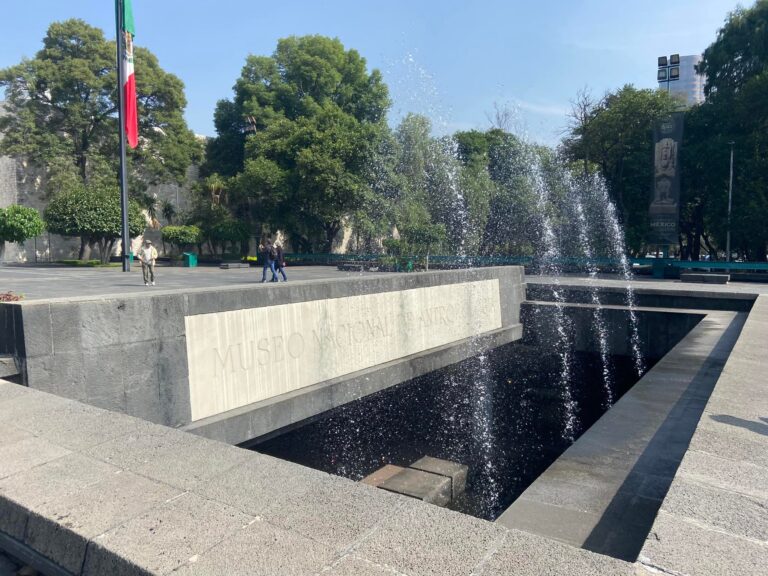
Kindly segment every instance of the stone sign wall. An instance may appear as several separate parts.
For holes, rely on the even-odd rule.
[[[436,347],[501,328],[501,305],[498,279],[488,280],[288,304],[266,307],[189,316],[185,320],[192,421],[197,420]]]
[[[24,383],[31,387],[173,427],[198,426],[198,433],[239,443],[473,356],[484,347],[500,346],[521,337],[520,306],[526,295],[521,267],[471,269],[404,274],[372,274],[328,280],[261,285],[243,285],[131,294],[0,303],[0,353],[12,355],[21,369]]]

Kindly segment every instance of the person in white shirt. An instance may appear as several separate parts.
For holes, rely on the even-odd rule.
[[[145,286],[149,285],[150,281],[153,286],[155,285],[155,280],[154,269],[156,260],[158,256],[157,250],[155,249],[150,240],[145,240],[144,244],[139,253],[139,257],[141,262],[144,282]]]

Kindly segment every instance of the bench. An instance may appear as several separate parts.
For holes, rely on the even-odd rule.
[[[231,269],[244,268],[248,268],[251,266],[247,263],[221,263],[220,265],[220,269]]]

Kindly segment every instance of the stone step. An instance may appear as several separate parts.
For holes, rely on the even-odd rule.
[[[446,477],[451,480],[452,495],[452,499],[456,498],[465,491],[468,472],[468,467],[465,465],[446,460],[425,456],[409,466],[412,469],[419,470]]]
[[[396,474],[381,484],[379,488],[392,492],[412,497],[439,506],[446,506],[451,500],[451,478],[418,470],[407,468]]]
[[[13,357],[9,355],[0,355],[0,378],[5,378],[18,375],[20,372]]]
[[[405,469],[402,467],[388,464],[362,479],[360,482],[371,486],[378,487],[384,482]]]

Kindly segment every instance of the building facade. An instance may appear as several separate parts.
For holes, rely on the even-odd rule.
[[[659,75],[659,88],[665,90],[677,97],[687,105],[685,106],[691,106],[703,103],[705,98],[704,93],[704,87],[706,80],[705,76],[697,73],[696,66],[703,60],[701,55],[679,56],[679,64],[669,65],[663,79]],[[679,70],[674,71],[675,67]]]

